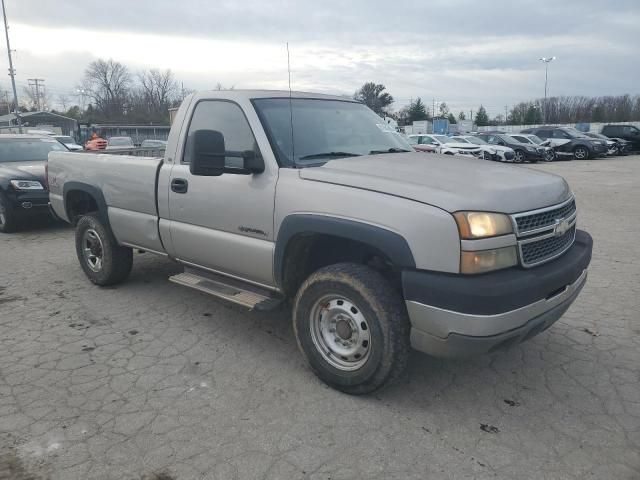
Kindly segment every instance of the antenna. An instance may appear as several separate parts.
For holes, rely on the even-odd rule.
[[[291,142],[291,160],[295,163],[294,135],[293,124],[292,94],[291,83],[290,55],[289,50],[289,45],[286,41],[287,58],[288,78],[289,98],[290,120]]]

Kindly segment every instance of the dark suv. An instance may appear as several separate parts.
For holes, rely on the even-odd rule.
[[[509,135],[503,132],[482,132],[475,135],[478,137],[493,145],[500,145],[512,148],[515,153],[514,163],[521,163],[526,161],[534,163],[538,161],[545,160],[546,147],[523,143],[518,141]]]
[[[603,128],[601,133],[610,138],[617,138],[625,140],[631,143],[631,150],[636,151],[640,150],[640,129],[632,125],[605,125]]]
[[[578,160],[582,160],[606,155],[607,151],[607,146],[606,141],[597,139],[590,138],[583,133],[571,127],[543,126],[542,127],[532,128],[522,130],[522,133],[527,133],[536,135],[544,140],[549,140],[549,145],[554,148],[557,156],[562,157],[572,157]]]

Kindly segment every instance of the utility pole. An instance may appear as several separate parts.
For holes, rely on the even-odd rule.
[[[508,105],[505,105],[505,115],[504,120],[505,126],[508,122]]]
[[[432,101],[433,108],[432,113],[432,118],[435,119],[436,112],[435,111],[435,99],[433,96]]]
[[[35,78],[33,79],[28,79],[29,85],[31,87],[35,87],[35,99],[36,107],[37,111],[41,111],[40,92],[40,88],[38,87],[42,86],[44,92],[44,85],[43,85],[45,81],[44,79]]]
[[[470,112],[470,119],[472,123],[473,126],[473,109],[471,109]]]
[[[9,64],[9,74],[11,78],[14,99],[15,109],[14,111],[19,131],[19,133],[23,133],[21,120],[19,115],[18,104],[18,100],[16,87],[15,80],[15,71],[13,67],[9,37],[8,32],[8,25],[6,12],[4,0],[1,0],[4,20],[5,32]]]

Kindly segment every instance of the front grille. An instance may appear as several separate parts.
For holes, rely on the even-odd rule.
[[[550,227],[555,224],[557,219],[564,219],[572,216],[576,210],[575,200],[572,199],[571,201],[557,208],[543,211],[538,213],[526,214],[519,216],[515,218],[519,235],[520,234],[546,227]]]
[[[508,151],[504,153],[504,155],[505,159],[510,160],[514,159],[515,157],[515,152]]]
[[[555,257],[559,255],[571,246],[574,240],[577,226],[573,225],[566,233],[559,237],[554,236],[545,238],[541,240],[521,244],[521,252],[522,262],[524,266],[532,266]]]

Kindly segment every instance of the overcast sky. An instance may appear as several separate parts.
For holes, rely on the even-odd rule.
[[[366,81],[382,82],[396,99],[396,110],[419,95],[429,106],[433,99],[446,102],[456,112],[485,105],[492,116],[504,112],[504,106],[544,95],[544,66],[537,59],[542,56],[558,56],[549,71],[549,95],[593,95],[639,93],[640,0],[539,0],[535,1],[469,0],[406,0],[402,2],[365,0],[70,0],[5,0],[19,90],[32,78],[44,78],[55,100],[60,94],[73,94],[87,64],[97,58],[112,58],[126,64],[134,73],[144,68],[171,68],[186,88],[211,89],[218,83],[239,88],[287,88],[286,41],[290,44],[293,89],[350,94]],[[8,68],[5,49],[0,66]],[[5,76],[0,85],[8,89],[10,80]]]

